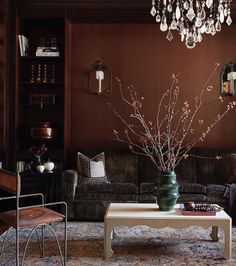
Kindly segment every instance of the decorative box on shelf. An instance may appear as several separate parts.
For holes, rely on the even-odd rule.
[[[36,51],[36,56],[52,56],[59,57],[60,55],[59,49],[56,47],[38,47]]]
[[[41,105],[39,106],[43,107],[43,105],[47,104],[51,104],[51,105],[55,104],[55,94],[30,94],[30,104],[33,105]]]

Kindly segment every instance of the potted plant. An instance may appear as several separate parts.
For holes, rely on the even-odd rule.
[[[175,169],[181,160],[185,159],[189,156],[189,152],[198,142],[203,141],[210,132],[227,113],[235,107],[236,101],[229,102],[224,110],[215,117],[211,122],[205,125],[203,118],[196,121],[198,113],[204,102],[204,94],[211,91],[212,87],[209,83],[219,64],[216,64],[212,72],[196,98],[193,106],[186,100],[181,104],[177,103],[179,99],[180,89],[178,85],[178,77],[172,74],[172,79],[171,86],[162,95],[160,101],[157,106],[157,111],[155,112],[155,118],[151,121],[146,119],[142,109],[144,101],[144,97],[139,97],[137,92],[133,86],[127,87],[130,96],[126,97],[123,92],[121,81],[117,79],[120,91],[121,97],[125,104],[129,106],[131,110],[128,118],[124,117],[109,103],[113,111],[119,118],[125,127],[125,131],[121,132],[113,130],[116,140],[127,144],[132,152],[148,157],[154,163],[157,168],[158,175],[156,180],[154,180],[154,186],[158,205],[161,210],[172,210],[179,196],[178,189],[178,183],[176,179]],[[194,129],[194,122],[201,126],[201,132],[198,136]],[[219,101],[223,101],[222,97],[219,97]]]
[[[45,145],[46,144],[42,144],[38,146],[33,146],[30,148],[30,152],[32,153],[35,159],[35,169],[40,172],[43,172],[44,170],[44,165],[42,163],[41,159],[42,155],[46,153],[48,149],[47,148]]]

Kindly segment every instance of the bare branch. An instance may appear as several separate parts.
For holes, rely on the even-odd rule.
[[[115,110],[111,104],[109,105],[114,113],[121,121],[125,127],[124,133],[114,131],[116,140],[129,145],[130,150],[136,154],[149,157],[159,170],[165,171],[168,170],[174,170],[181,160],[185,159],[189,156],[189,152],[199,141],[203,141],[211,131],[225,116],[228,112],[235,108],[236,102],[232,100],[226,107],[226,109],[219,114],[207,125],[202,118],[198,120],[199,124],[204,127],[198,136],[194,133],[193,124],[200,109],[206,105],[203,98],[205,92],[210,92],[213,87],[208,84],[216,71],[218,64],[216,64],[213,70],[204,84],[199,94],[191,105],[186,101],[182,104],[180,109],[176,108],[180,91],[178,84],[177,76],[172,75],[172,81],[169,89],[164,92],[157,107],[155,122],[148,121],[142,111],[143,97],[139,97],[135,89],[132,85],[127,88],[129,93],[128,98],[124,95],[121,82],[117,79],[122,100],[131,108],[131,113],[127,119]],[[193,139],[186,143],[186,138],[190,135]],[[220,98],[219,104],[224,101]],[[210,102],[212,104],[215,100]],[[133,122],[128,122],[130,120]]]

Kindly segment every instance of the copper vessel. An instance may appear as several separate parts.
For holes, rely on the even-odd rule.
[[[30,129],[30,137],[33,139],[52,140],[55,137],[57,132],[55,128],[53,127],[52,122],[37,122],[39,123],[34,123]]]

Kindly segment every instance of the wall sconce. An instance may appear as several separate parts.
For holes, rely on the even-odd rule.
[[[88,83],[89,93],[91,93],[101,95],[106,94],[104,93],[110,94],[112,90],[112,74],[109,68],[109,67],[99,60],[96,60],[95,63],[90,66],[89,78]]]
[[[221,74],[221,95],[224,96],[233,96],[235,95],[236,83],[236,64],[235,64],[231,62],[229,63],[223,67]]]

